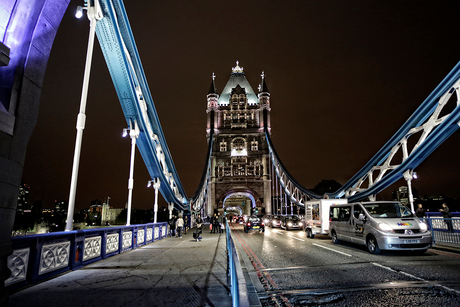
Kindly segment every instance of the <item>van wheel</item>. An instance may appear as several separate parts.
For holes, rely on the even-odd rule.
[[[331,236],[333,244],[339,244],[340,242],[340,240],[339,240],[335,231],[332,231]]]
[[[381,250],[379,249],[377,241],[374,236],[370,235],[367,241],[367,247],[368,251],[372,254],[379,254]]]
[[[314,238],[314,235],[312,234],[312,230],[308,228],[306,230],[306,234],[307,238]]]

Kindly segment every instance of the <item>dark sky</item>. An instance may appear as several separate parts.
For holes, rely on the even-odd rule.
[[[224,88],[237,59],[255,91],[264,70],[271,95],[271,116],[272,138],[278,154],[290,173],[305,187],[312,188],[323,179],[335,179],[343,185],[381,148],[455,65],[460,59],[460,41],[458,37],[460,1],[160,1],[128,0],[125,4],[145,73],[171,154],[183,185],[189,197],[195,192],[204,167],[206,152],[206,97],[214,71],[218,93]],[[48,208],[56,200],[68,200],[76,132],[75,125],[79,108],[89,27],[88,18],[74,18],[75,7],[84,2],[73,0],[70,5],[58,31],[48,64],[41,100],[38,123],[29,143],[23,177],[30,187],[33,200],[41,199]],[[127,184],[129,169],[130,139],[120,137],[126,122],[99,46],[96,41],[91,75],[76,202],[77,210],[89,206],[91,200],[111,197],[113,207],[123,207],[127,200]],[[422,194],[460,197],[458,180],[460,135],[457,131],[416,169],[420,177],[412,185]],[[149,177],[139,153],[136,157],[133,207],[150,208],[154,200],[154,191],[145,187]],[[379,195],[378,199],[389,199],[391,189],[406,183],[400,181]]]

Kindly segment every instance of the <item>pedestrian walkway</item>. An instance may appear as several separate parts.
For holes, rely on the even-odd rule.
[[[183,307],[204,306],[231,306],[232,304],[227,278],[227,261],[225,233],[217,234],[211,234],[203,228],[203,239],[198,242],[193,239],[191,230],[181,238],[168,237],[145,246],[92,264],[14,293],[10,297],[10,307],[19,307],[64,306],[69,307],[78,306],[117,307],[134,306],[139,307],[146,306],[179,306]]]

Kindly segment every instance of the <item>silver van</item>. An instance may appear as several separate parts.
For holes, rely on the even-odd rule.
[[[423,254],[432,244],[432,235],[425,223],[421,221],[405,206],[398,202],[378,201],[380,202],[368,202],[352,203],[340,205],[332,205],[330,208],[330,236],[335,244],[341,240],[355,243],[365,245],[370,253],[377,254],[382,250],[406,250],[417,251]]]

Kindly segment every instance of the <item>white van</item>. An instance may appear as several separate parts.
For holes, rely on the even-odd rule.
[[[421,221],[405,206],[397,202],[380,201],[378,202],[367,202],[353,203],[341,205],[334,205],[330,207],[330,236],[335,244],[341,240],[355,243],[365,245],[370,253],[378,254],[382,250],[406,250],[417,251],[423,254],[432,244],[432,235],[426,224]]]

